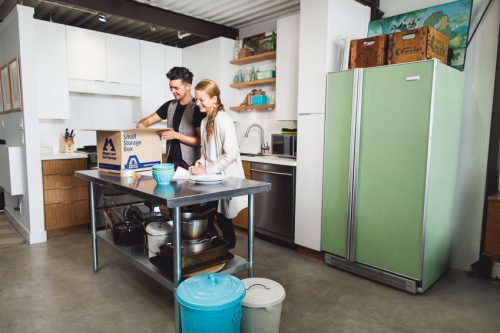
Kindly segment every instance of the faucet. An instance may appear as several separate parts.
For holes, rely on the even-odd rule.
[[[250,129],[253,127],[257,127],[260,129],[261,133],[261,155],[266,155],[266,154],[270,149],[267,142],[265,142],[264,135],[264,130],[261,125],[254,123],[255,124],[251,124],[247,129],[245,133],[245,137],[248,137]]]

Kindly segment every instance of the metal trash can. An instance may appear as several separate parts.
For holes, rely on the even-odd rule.
[[[285,291],[281,284],[269,279],[261,278],[248,278],[242,280],[246,290],[246,295],[242,302],[242,318],[241,333],[279,333],[282,303],[286,296]]]
[[[182,282],[176,292],[176,297],[180,305],[181,326],[183,333],[239,333],[242,313],[241,302],[245,295],[245,289],[243,283],[237,278],[228,274],[218,273],[208,273],[192,277]]]

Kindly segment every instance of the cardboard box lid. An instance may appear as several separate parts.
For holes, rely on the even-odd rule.
[[[149,127],[151,128],[142,128],[122,129],[82,129],[78,131],[102,131],[113,132],[122,131],[124,132],[129,131],[148,132],[155,132],[172,129],[170,128],[153,128]]]

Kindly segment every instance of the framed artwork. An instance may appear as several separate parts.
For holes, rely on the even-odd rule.
[[[368,37],[415,29],[425,26],[430,26],[434,28],[447,36],[449,40],[449,55],[448,64],[453,67],[459,70],[464,70],[466,47],[468,36],[472,6],[472,0],[460,0],[448,3],[406,13],[369,22],[369,26]]]
[[[265,34],[263,33],[260,34],[248,37],[243,39],[243,43],[242,47],[250,49],[254,54],[258,53],[259,47],[259,40],[264,37],[265,37]]]
[[[8,68],[10,80],[10,83],[12,111],[22,111],[22,99],[21,84],[20,77],[19,62],[19,58],[17,57],[10,62],[9,61]]]
[[[3,103],[3,110],[4,112],[9,111],[11,111],[12,107],[11,101],[10,84],[8,68],[8,66],[6,65],[0,69],[0,78],[2,91]]]
[[[258,48],[257,53],[263,53],[272,51],[273,47],[272,42],[272,36],[269,36],[259,39],[258,44]]]

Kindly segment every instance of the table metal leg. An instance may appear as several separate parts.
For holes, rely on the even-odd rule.
[[[248,277],[253,277],[254,252],[254,195],[249,193],[248,198]]]
[[[179,304],[176,298],[176,293],[178,285],[181,283],[182,276],[181,239],[181,212],[180,207],[176,207],[178,208],[173,208],[173,214],[174,248],[174,266],[173,270],[174,286],[174,297],[175,319],[175,332],[180,333],[181,331]]]
[[[90,210],[91,228],[92,250],[93,266],[94,272],[97,272],[99,268],[98,259],[97,239],[96,234],[96,224],[95,211],[94,192],[94,188],[95,184],[92,182],[90,182],[89,190],[90,198]]]

